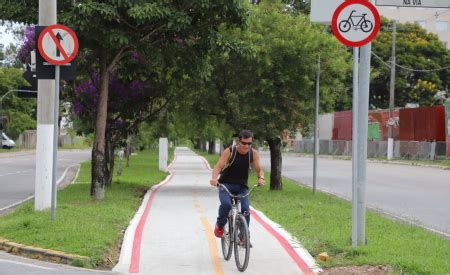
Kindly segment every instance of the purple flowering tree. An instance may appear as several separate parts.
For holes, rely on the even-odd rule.
[[[104,171],[106,172],[106,185],[110,186],[113,174],[114,160],[114,149],[126,140],[129,135],[137,132],[139,124],[144,121],[154,117],[166,106],[170,99],[157,83],[151,83],[150,81],[126,80],[122,80],[111,74],[109,77],[108,91],[109,89],[108,112],[106,127],[106,143]],[[83,121],[91,124],[95,119],[97,115],[97,111],[96,107],[99,99],[99,77],[97,73],[92,73],[89,80],[82,81],[75,85],[72,97],[73,107],[74,114]]]
[[[25,29],[24,33],[24,37],[22,42],[17,51],[17,57],[20,62],[24,64],[29,64],[31,61],[30,52],[35,49],[35,33],[34,26],[27,26]]]

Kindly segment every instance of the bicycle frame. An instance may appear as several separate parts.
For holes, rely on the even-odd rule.
[[[244,195],[235,195],[230,192],[226,186],[222,184],[218,184],[218,187],[227,192],[231,199],[231,208],[228,214],[228,227],[226,235],[221,238],[222,246],[222,250],[225,260],[229,260],[232,254],[233,248],[234,246],[235,254],[236,265],[239,271],[243,272],[247,267],[249,259],[250,252],[249,239],[249,235],[248,226],[245,218],[241,211],[241,200],[249,195],[258,184],[256,184]],[[245,240],[245,250],[244,254],[238,253],[238,245],[241,246],[240,241]],[[243,238],[239,237],[241,233],[244,233]],[[241,255],[245,255],[243,259],[240,258]],[[238,224],[238,222],[242,222],[244,224]]]
[[[353,13],[357,11],[353,10],[352,11],[347,20],[347,21],[351,22],[352,26],[360,26],[361,23],[365,21],[366,14],[363,14],[359,16],[357,15],[353,16]],[[360,18],[356,25],[355,24],[353,20],[353,18]]]

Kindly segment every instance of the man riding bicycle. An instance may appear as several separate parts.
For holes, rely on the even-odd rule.
[[[212,171],[212,177],[209,183],[213,186],[217,186],[218,182],[226,186],[233,195],[245,195],[248,191],[248,180],[250,165],[255,169],[258,179],[258,185],[264,185],[264,172],[260,166],[259,152],[252,148],[253,134],[250,130],[242,130],[239,134],[239,141],[236,146],[227,148],[222,154],[219,160]],[[224,190],[220,190],[219,193],[220,204],[217,221],[215,226],[214,233],[216,237],[221,238],[223,234],[225,225],[227,221],[228,214],[231,208],[231,199],[229,194]],[[241,200],[241,211],[245,217],[248,225],[250,221],[249,200],[248,196]],[[218,178],[220,173],[220,178]]]

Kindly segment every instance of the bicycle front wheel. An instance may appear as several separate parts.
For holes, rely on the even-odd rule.
[[[341,32],[345,32],[344,33],[349,31],[351,27],[351,24],[349,20],[343,20],[339,22],[338,27]]]
[[[224,258],[224,259],[228,261],[231,257],[232,251],[232,239],[233,241],[232,230],[231,219],[229,218],[227,219],[227,223],[224,227],[224,232],[221,239],[222,250]]]
[[[246,270],[249,262],[250,250],[250,243],[248,226],[244,216],[238,214],[236,222],[236,226],[234,230],[234,241],[235,259],[238,270],[242,272]]]

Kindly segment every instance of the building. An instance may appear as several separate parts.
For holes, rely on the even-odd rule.
[[[395,20],[400,23],[414,23],[418,24],[429,32],[437,34],[440,39],[449,50],[450,48],[450,9],[446,8],[434,8],[412,7],[404,7],[382,6],[377,6],[380,15],[392,20]]]

